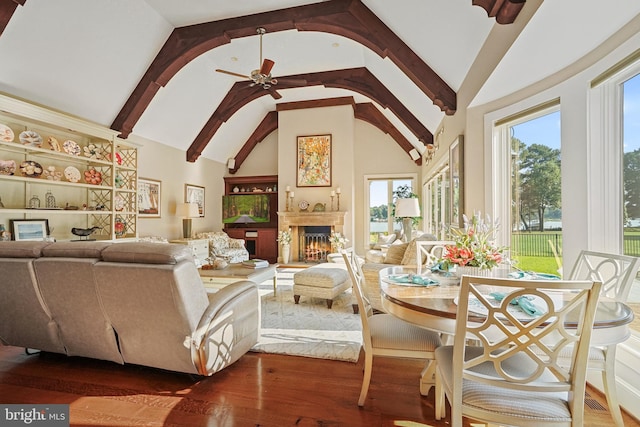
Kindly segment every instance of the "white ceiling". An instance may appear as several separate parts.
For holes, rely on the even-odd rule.
[[[299,0],[272,0],[265,2],[250,0],[190,0],[186,2],[171,0],[27,0],[24,6],[19,6],[0,39],[0,91],[110,126],[174,27],[199,23],[319,2]],[[602,0],[546,0],[472,102],[476,106],[516,91],[558,71],[579,59],[640,13],[640,1],[608,0],[604,8]],[[238,39],[205,53],[185,66],[158,93],[133,129],[134,134],[186,151],[233,84],[241,79],[215,72],[217,67],[248,75],[259,63],[259,36]],[[488,35],[497,24],[469,0],[362,0],[368,7],[457,92]],[[366,66],[433,133],[444,115],[391,61],[382,58],[352,40],[331,34],[290,30],[265,34],[263,55],[276,61],[273,76],[281,76]],[[263,96],[244,107],[222,126],[201,156],[222,162],[235,155],[267,112],[275,109],[275,103],[350,95],[358,102],[371,101],[362,95],[346,90],[317,87],[280,90],[283,98],[277,102],[271,96]],[[423,146],[390,111],[382,111],[421,152]]]

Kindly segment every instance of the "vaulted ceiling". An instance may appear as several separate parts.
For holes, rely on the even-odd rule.
[[[187,161],[195,161],[201,156],[222,162],[235,157],[237,170],[256,143],[277,128],[277,109],[295,103],[352,102],[356,119],[367,121],[390,135],[401,150],[424,152],[443,117],[456,113],[456,94],[478,58],[486,39],[514,21],[528,4],[523,0],[326,0],[272,0],[267,3],[248,0],[190,0],[187,4],[170,0],[0,0],[0,91],[46,105],[102,124],[119,131],[124,138],[132,134],[184,150]],[[598,0],[544,1],[472,101],[480,105],[532,84],[578,60],[640,12],[639,2],[612,0],[615,5],[602,9]],[[259,66],[259,27],[265,28],[263,55],[276,61],[272,73],[280,81],[273,92],[237,77],[214,72],[219,68],[247,75]],[[286,77],[307,80],[306,86],[287,85]]]

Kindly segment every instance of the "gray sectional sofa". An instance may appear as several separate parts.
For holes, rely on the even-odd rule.
[[[99,242],[0,242],[0,344],[112,361],[121,364],[128,363],[193,374],[208,376],[235,362],[257,342],[260,322],[258,290],[255,283],[248,281],[237,282],[214,293],[207,293],[203,286],[189,248],[183,245],[130,242],[121,243]]]

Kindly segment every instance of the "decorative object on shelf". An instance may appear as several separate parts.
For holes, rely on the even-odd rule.
[[[5,228],[5,226],[4,224],[0,224],[0,241],[7,241],[11,239],[10,234]]]
[[[313,212],[325,212],[326,210],[326,204],[322,203],[316,203],[313,208]]]
[[[114,179],[114,183],[117,188],[122,188],[125,182],[124,178],[120,174],[116,174],[115,178]]]
[[[14,175],[15,172],[17,167],[16,162],[13,160],[0,160],[0,175]]]
[[[8,125],[0,124],[0,141],[7,142],[11,142],[13,141],[15,136],[13,131],[10,127],[6,126]]]
[[[84,172],[84,179],[86,183],[96,185],[100,185],[102,182],[102,173],[98,171],[93,167],[90,167],[89,169]]]
[[[177,216],[183,217],[183,238],[187,239],[191,238],[192,230],[192,218],[196,218],[200,216],[199,213],[199,208],[197,203],[192,203],[188,202],[186,203],[181,203],[177,204],[176,211]]]
[[[79,241],[80,240],[96,240],[94,239],[89,239],[89,236],[102,227],[95,226],[94,227],[88,228],[77,228],[75,227],[71,229],[72,234],[73,234],[80,237]]]
[[[55,208],[57,207],[56,203],[56,199],[51,190],[47,190],[46,194],[45,195],[45,204],[46,208]]]
[[[60,181],[62,177],[62,172],[58,171],[57,171],[55,166],[48,166],[43,172],[44,176],[49,180]]]
[[[185,184],[185,203],[196,203],[198,207],[199,217],[205,217],[205,187],[194,185],[189,184]]]
[[[29,203],[28,207],[31,209],[39,209],[41,206],[41,202],[38,196],[37,195],[33,195],[29,201]]]
[[[67,180],[67,181],[75,183],[79,182],[81,176],[80,172],[76,167],[72,166],[67,166],[64,171],[64,175]]]
[[[101,147],[97,146],[94,144],[89,144],[83,148],[83,152],[84,156],[92,159],[96,159],[100,160],[103,159],[103,150]]]
[[[114,209],[117,211],[123,211],[125,207],[126,202],[124,198],[120,195],[116,195],[114,198]]]
[[[404,239],[405,243],[411,240],[413,221],[413,217],[420,217],[420,208],[418,198],[397,198],[395,204],[395,211],[394,218],[402,218]]]
[[[63,149],[67,154],[75,156],[79,156],[81,153],[81,149],[80,147],[75,141],[71,140],[67,140],[63,142]]]
[[[336,231],[332,232],[329,239],[333,248],[333,252],[338,252],[343,249],[344,249],[346,244],[350,241],[339,232],[334,232]]]
[[[502,254],[508,248],[496,246],[495,241],[496,233],[499,228],[499,220],[492,221],[488,214],[484,220],[478,211],[470,220],[466,215],[463,215],[464,223],[464,229],[453,227],[449,227],[449,232],[456,245],[448,245],[442,264],[443,268],[447,270],[456,265],[456,275],[466,274],[464,267],[474,267],[484,270],[491,270],[498,266],[502,261]]]
[[[19,138],[20,142],[25,145],[29,145],[37,147],[41,146],[43,142],[43,138],[35,131],[24,131],[20,133]]]
[[[235,193],[238,193],[240,191],[238,187],[236,185],[233,189],[234,194]]]
[[[47,139],[47,142],[49,146],[52,151],[61,152],[61,146],[59,142],[55,137],[51,136],[50,135]]]
[[[123,218],[117,217],[114,223],[114,234],[118,237],[124,236],[126,233],[126,222],[122,219]]]
[[[331,187],[331,134],[323,135],[301,136],[297,137],[297,187]]]
[[[10,229],[14,240],[19,241],[26,241],[30,240],[35,241],[39,241],[43,240],[50,235],[49,225],[47,219],[27,219],[13,220],[10,220]]]
[[[305,200],[301,200],[298,204],[298,206],[301,212],[305,212],[307,211],[309,206],[309,202]]]
[[[28,177],[37,178],[41,176],[43,172],[43,167],[38,163],[34,161],[24,161],[20,164],[20,168],[22,175]]]

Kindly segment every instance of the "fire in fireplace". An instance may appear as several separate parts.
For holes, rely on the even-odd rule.
[[[299,250],[299,259],[305,262],[325,262],[327,259],[327,255],[331,250],[331,245],[329,240],[331,232],[331,226],[306,226],[301,228]]]

